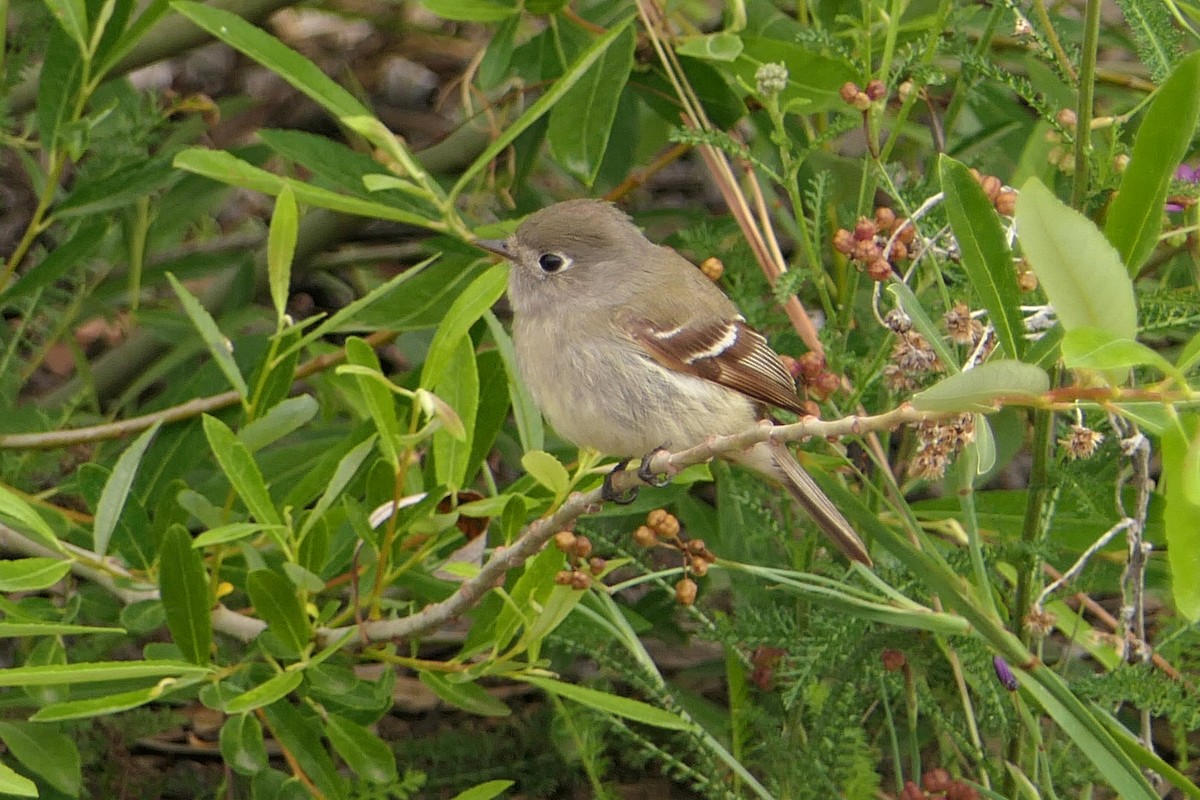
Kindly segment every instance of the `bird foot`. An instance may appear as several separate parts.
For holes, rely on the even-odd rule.
[[[623,494],[618,493],[613,485],[613,479],[616,474],[624,471],[630,460],[625,459],[618,462],[614,468],[605,476],[601,489],[601,495],[602,499],[621,505],[628,505],[636,500],[638,493],[638,487],[633,487]]]
[[[659,446],[643,457],[637,472],[638,477],[650,486],[657,487],[662,487],[668,485],[671,479],[669,473],[656,473],[651,471],[650,466],[652,459],[660,453],[669,452],[665,446]]]

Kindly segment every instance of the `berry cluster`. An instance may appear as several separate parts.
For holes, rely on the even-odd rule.
[[[878,79],[872,79],[862,89],[855,82],[849,81],[840,86],[839,94],[843,101],[859,111],[867,111],[872,103],[885,98],[887,94],[887,88],[885,83]]]
[[[571,531],[565,530],[557,532],[553,538],[554,545],[567,556],[570,568],[559,571],[555,577],[555,584],[568,585],[577,590],[583,590],[589,587],[594,579],[602,575],[607,565],[603,558],[592,556],[593,545],[586,536],[578,535]]]
[[[1015,204],[1018,195],[1016,191],[1005,187],[997,176],[981,174],[977,169],[971,168],[970,173],[983,189],[985,194],[993,205],[998,213],[1011,218],[1015,212]]]
[[[841,387],[841,379],[827,368],[826,360],[822,354],[810,351],[797,358],[784,355],[779,356],[781,361],[808,399],[804,404],[806,413],[810,416],[819,417],[819,409],[814,401],[824,401]]]
[[[980,796],[977,789],[968,783],[960,780],[953,780],[945,769],[940,767],[928,771],[923,774],[920,787],[913,781],[906,782],[900,795],[900,800],[930,800],[937,798],[947,800],[977,800]]]
[[[874,219],[860,217],[853,230],[839,229],[834,234],[833,245],[836,250],[846,256],[860,269],[864,269],[874,281],[885,281],[892,275],[894,263],[910,259],[910,248],[915,238],[915,229],[906,218],[898,217],[890,208],[880,207],[875,210]]]
[[[702,538],[685,541],[680,538],[680,525],[678,519],[664,509],[660,508],[649,511],[645,524],[637,528],[633,536],[635,542],[640,546],[646,548],[665,546],[675,549],[682,555],[684,569],[687,574],[675,584],[676,601],[681,605],[688,606],[693,604],[696,598],[698,587],[692,576],[701,577],[706,575],[710,564],[716,561],[716,557],[707,547]]]

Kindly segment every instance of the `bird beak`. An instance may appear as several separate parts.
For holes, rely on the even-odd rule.
[[[511,258],[511,253],[506,240],[500,239],[478,239],[474,241],[474,246],[484,249],[507,259]]]

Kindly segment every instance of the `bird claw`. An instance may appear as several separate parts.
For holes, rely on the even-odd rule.
[[[613,485],[613,477],[620,472],[624,471],[631,459],[623,459],[604,477],[601,489],[601,496],[603,500],[615,503],[619,505],[627,505],[635,501],[638,495],[638,487],[632,487],[624,494],[618,493]]]
[[[660,453],[668,452],[666,446],[659,446],[643,457],[637,472],[638,477],[647,484],[653,487],[663,487],[670,483],[671,479],[669,473],[656,473],[651,471],[650,465],[653,458]]]

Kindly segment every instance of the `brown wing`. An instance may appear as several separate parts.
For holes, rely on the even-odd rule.
[[[755,400],[799,413],[804,413],[792,378],[764,337],[747,325],[740,316],[734,319],[687,323],[676,327],[665,328],[643,318],[631,319],[628,324],[630,335],[656,361],[667,368],[706,379],[742,393]]]

